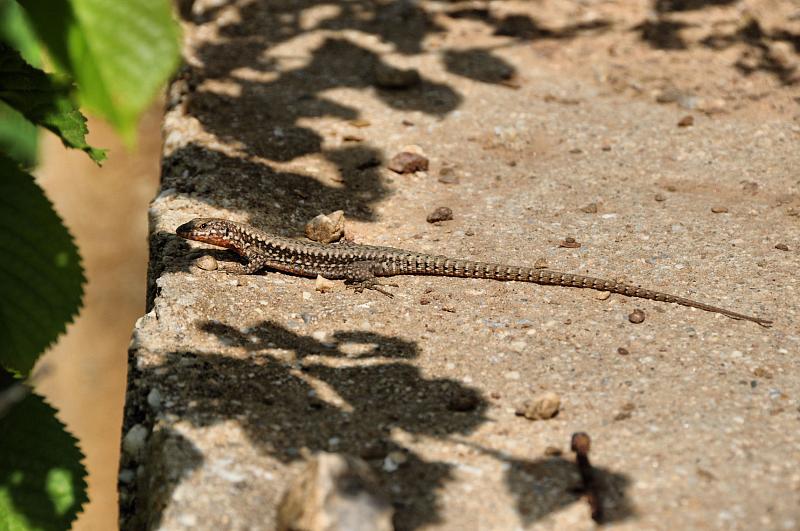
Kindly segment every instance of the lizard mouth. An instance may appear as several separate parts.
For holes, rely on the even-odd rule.
[[[188,222],[179,226],[176,230],[176,234],[181,237],[187,239],[193,239],[191,234],[194,227],[193,222]]]

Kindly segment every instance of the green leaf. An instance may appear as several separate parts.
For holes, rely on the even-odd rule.
[[[38,357],[65,329],[66,324],[76,315],[81,305],[84,277],[79,255],[72,238],[41,189],[30,175],[20,170],[15,162],[0,154],[0,257],[0,332],[0,365],[23,374],[28,374]]]
[[[18,50],[26,61],[35,67],[39,67],[41,63],[41,56],[36,36],[24,10],[22,10],[17,2],[13,0],[0,0],[0,40]]]
[[[0,150],[27,168],[35,166],[37,161],[38,143],[38,132],[36,127],[17,111],[0,100]]]
[[[33,123],[43,126],[58,135],[66,146],[84,150],[96,163],[105,159],[105,151],[93,148],[86,143],[85,136],[88,132],[85,118],[70,98],[71,84],[52,75],[47,74],[25,62],[18,51],[4,44],[0,44],[0,99],[18,111]]]
[[[42,397],[32,392],[14,404],[0,419],[0,516],[0,531],[53,530],[68,530],[87,500],[86,470],[82,463],[83,455],[79,448],[76,440],[56,417],[56,410],[46,403]],[[0,395],[11,386],[20,384],[7,372],[0,368]]]
[[[56,66],[77,81],[82,105],[108,120],[129,143],[133,142],[138,118],[177,66],[179,58],[179,29],[172,16],[169,0],[27,0],[21,0],[21,4],[26,10],[39,37],[45,44]]]
[[[0,151],[5,152],[26,167],[36,166],[38,146],[38,132],[36,126],[31,123],[18,112],[4,103],[0,101]],[[35,34],[24,12],[15,0],[0,0],[0,40],[18,50],[26,61],[33,66],[38,66],[41,61],[39,49]]]

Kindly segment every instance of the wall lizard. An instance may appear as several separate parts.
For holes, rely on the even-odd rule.
[[[224,270],[236,274],[252,274],[266,268],[308,277],[320,276],[332,280],[344,280],[358,291],[372,289],[392,297],[391,293],[382,289],[377,278],[401,275],[423,275],[488,279],[507,281],[531,282],[541,284],[595,289],[633,297],[677,304],[722,314],[731,318],[751,321],[766,327],[771,326],[773,321],[736,312],[686,298],[647,289],[628,283],[551,270],[458,259],[437,255],[420,253],[394,248],[344,243],[328,245],[310,241],[301,241],[270,234],[246,224],[215,218],[197,218],[178,227],[175,233],[184,238],[232,249],[247,262],[228,265]]]

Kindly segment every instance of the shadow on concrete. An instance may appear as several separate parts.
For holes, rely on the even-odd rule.
[[[365,458],[389,493],[395,508],[396,529],[415,529],[441,521],[436,493],[453,479],[452,463],[427,459],[392,439],[393,430],[448,441],[451,437],[467,435],[486,421],[487,401],[478,391],[455,380],[425,377],[410,361],[420,354],[415,343],[371,332],[340,331],[321,341],[266,320],[245,330],[222,322],[208,321],[197,324],[200,331],[210,335],[224,345],[242,348],[247,354],[239,359],[214,352],[172,352],[163,365],[142,371],[132,366],[132,376],[158,388],[175,403],[170,412],[196,426],[208,426],[235,418],[257,449],[284,463],[295,462],[316,451],[335,451]],[[517,509],[523,522],[532,523],[578,499],[570,490],[576,483],[575,465],[565,460],[512,460],[497,452],[485,451],[508,466],[507,485],[517,500]],[[623,490],[628,481],[611,472],[599,471],[613,489],[613,507],[627,507]],[[395,470],[385,467],[385,460],[392,451],[403,454],[406,462]],[[624,518],[631,512],[610,510],[611,520]]]
[[[391,486],[398,529],[412,529],[438,521],[436,493],[451,477],[450,464],[428,460],[390,440],[391,430],[400,429],[411,434],[442,438],[455,434],[468,434],[485,421],[486,402],[477,391],[454,380],[425,378],[412,364],[400,361],[416,357],[419,351],[414,343],[370,332],[342,331],[332,335],[330,341],[321,342],[266,320],[244,332],[235,327],[215,322],[200,323],[199,329],[214,336],[223,344],[243,347],[249,353],[246,358],[238,359],[212,352],[174,352],[163,366],[148,369],[146,374],[132,366],[136,376],[156,385],[177,404],[170,411],[196,426],[207,426],[235,418],[258,449],[285,463],[301,459],[306,452],[324,450],[358,455],[367,460],[382,480]],[[382,465],[389,452],[402,452],[408,459],[397,471],[387,472]],[[454,396],[467,397],[475,404],[471,411],[453,411],[447,407]],[[319,384],[330,390],[335,399],[318,395]],[[180,384],[159,374],[180,374]],[[344,362],[335,367],[329,365],[332,359]]]
[[[655,0],[653,8],[658,13],[689,11],[699,10],[711,7],[727,6],[736,3],[736,0]]]
[[[525,525],[529,525],[566,506],[575,503],[587,503],[582,500],[583,493],[575,462],[561,457],[543,457],[532,460],[505,460],[509,466],[505,478],[509,489],[514,495],[517,502],[517,510]],[[603,506],[603,524],[615,523],[632,517],[635,513],[626,492],[630,482],[627,476],[601,467],[593,467],[595,477]]]
[[[120,502],[120,530],[133,531],[147,529],[159,529],[165,509],[172,498],[174,490],[180,485],[181,481],[197,469],[202,467],[204,457],[191,441],[175,430],[162,428],[154,431],[148,446],[151,451],[145,459],[149,473],[137,481],[145,482],[130,490],[130,483],[119,483]],[[128,473],[135,474],[135,469],[127,469]],[[124,453],[122,468],[125,471]]]
[[[758,21],[750,18],[733,33],[709,36],[702,40],[700,44],[716,50],[721,50],[738,44],[747,46],[734,65],[742,74],[747,75],[760,71],[773,75],[785,85],[791,85],[800,82],[800,78],[792,65],[784,63],[771,47],[776,43],[783,41],[790,45],[795,53],[800,53],[800,34],[794,34],[784,30],[780,30],[769,33],[763,30]]]
[[[557,29],[544,26],[533,18],[524,14],[511,14],[498,17],[493,15],[488,8],[471,7],[457,7],[446,12],[449,17],[457,19],[462,18],[482,21],[493,28],[495,35],[512,37],[522,41],[545,39],[561,40],[574,38],[586,33],[610,29],[612,25],[610,21],[601,19],[588,22],[582,22],[566,25]]]
[[[784,85],[792,85],[800,82],[794,63],[785,61],[773,48],[776,43],[785,42],[792,48],[795,53],[800,53],[800,35],[784,30],[777,30],[766,32],[755,18],[741,17],[740,23],[731,30],[728,25],[718,26],[712,25],[712,33],[692,42],[681,32],[694,25],[674,18],[673,13],[702,10],[733,4],[733,0],[655,0],[654,5],[655,17],[646,20],[631,29],[639,33],[641,39],[656,49],[677,51],[686,50],[694,46],[702,46],[715,50],[722,50],[738,45],[743,48],[739,58],[733,65],[743,74],[748,75],[758,72],[764,72],[773,76]]]
[[[294,215],[297,226],[321,212],[342,209],[350,219],[374,221],[373,205],[390,194],[387,181],[378,170],[386,156],[366,141],[342,141],[333,149],[326,133],[308,124],[308,120],[327,116],[345,122],[364,119],[362,110],[326,96],[332,90],[345,88],[368,91],[390,108],[441,118],[461,106],[464,97],[451,86],[419,71],[419,81],[389,89],[377,79],[376,72],[393,68],[382,55],[345,36],[324,33],[329,30],[347,30],[376,36],[381,43],[393,45],[394,54],[411,58],[424,53],[423,40],[444,30],[424,5],[404,0],[377,2],[361,0],[333,5],[319,0],[302,0],[293,2],[251,2],[242,6],[218,5],[203,11],[188,0],[179,3],[179,12],[189,23],[202,24],[213,22],[222,40],[200,45],[180,75],[182,90],[180,101],[188,114],[198,119],[203,129],[240,153],[234,156],[190,145],[171,154],[164,162],[164,186],[214,205],[233,199],[232,208],[251,214],[253,223],[274,231]],[[449,73],[484,83],[505,85],[517,70],[487,47],[465,50],[441,49],[440,60]],[[557,39],[571,38],[582,32],[606,28],[609,22],[579,24],[556,30],[540,29],[534,20],[518,16],[496,19],[487,15],[484,20],[500,34],[528,40],[535,35]],[[277,170],[277,165],[318,153],[328,164],[324,174],[336,182],[332,185],[313,172]],[[268,53],[294,39],[309,39],[311,51],[301,57]],[[450,14],[458,18],[458,7]]]
[[[687,43],[680,32],[691,25],[684,22],[672,20],[664,17],[657,17],[657,18],[645,20],[640,24],[633,27],[633,30],[639,33],[641,39],[649,44],[652,48],[663,50],[685,50],[689,47]]]
[[[516,499],[516,509],[525,525],[530,525],[563,508],[574,503],[580,503],[585,493],[581,484],[581,479],[575,462],[560,456],[543,457],[535,459],[521,459],[515,458],[504,452],[488,448],[466,441],[459,442],[503,463],[505,470],[505,479],[508,489]],[[600,496],[603,512],[602,524],[609,524],[625,520],[636,515],[627,493],[631,480],[625,475],[602,467],[592,466],[594,477]]]

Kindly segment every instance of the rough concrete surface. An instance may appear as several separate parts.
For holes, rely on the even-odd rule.
[[[800,41],[800,9],[791,1],[540,2],[198,2],[183,5],[186,65],[168,92],[161,194],[152,203],[149,309],[136,326],[131,346],[120,487],[122,526],[127,529],[272,529],[284,490],[317,450],[365,458],[392,500],[396,529],[582,529],[594,527],[569,446],[572,432],[587,431],[607,527],[625,529],[797,529],[800,525],[800,311],[798,273],[800,242],[800,122],[797,48]],[[374,292],[354,293],[339,284],[329,293],[316,292],[314,281],[272,272],[239,278],[192,265],[203,254],[234,261],[226,251],[180,240],[173,230],[195,216],[215,216],[244,221],[283,235],[302,236],[306,221],[337,209],[346,212],[346,232],[354,241],[522,265],[545,261],[552,268],[625,280],[775,320],[772,329],[697,310],[578,289],[452,278],[400,277],[393,300]],[[413,144],[431,161],[427,171],[400,175],[386,168],[391,157]],[[546,421],[515,414],[520,404],[550,391],[559,397],[559,413]],[[454,219],[430,224],[425,217],[439,207],[451,208]],[[637,308],[644,312],[643,323],[628,318]]]

